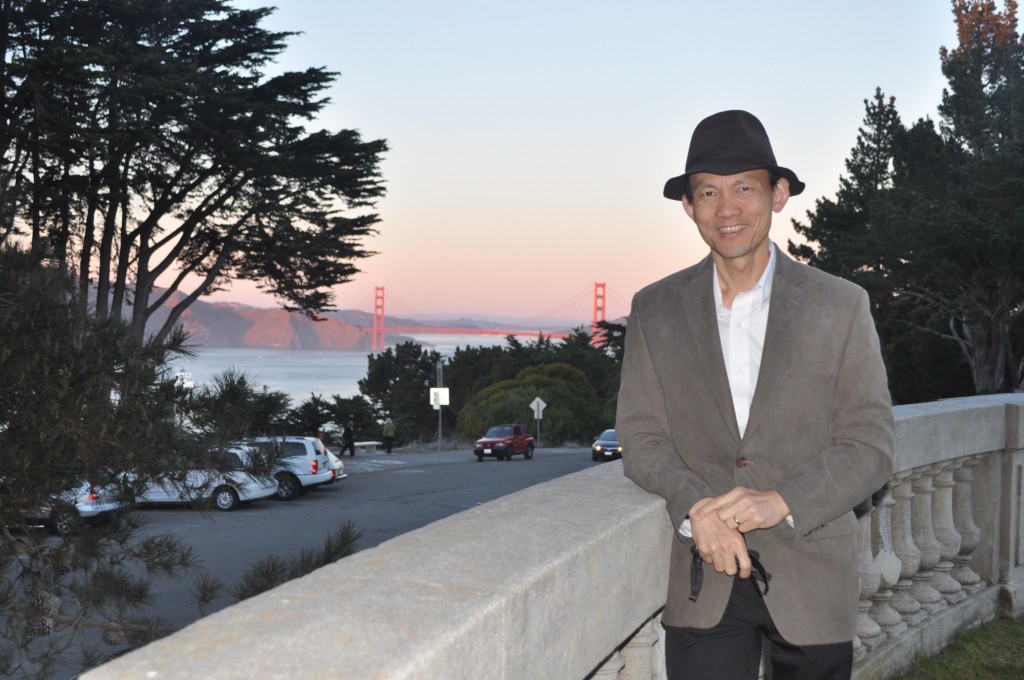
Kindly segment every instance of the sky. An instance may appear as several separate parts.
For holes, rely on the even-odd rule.
[[[661,197],[664,180],[683,172],[690,135],[700,119],[723,109],[746,109],[762,119],[780,165],[791,168],[808,186],[773,221],[772,239],[784,248],[788,240],[801,241],[792,228],[793,219],[803,222],[819,198],[832,198],[876,87],[892,97],[905,125],[926,117],[935,121],[944,86],[938,50],[957,46],[951,4],[942,0],[754,1],[462,0],[278,0],[279,8],[263,25],[272,30],[295,31],[276,67],[287,71],[319,65],[340,74],[328,94],[332,101],[309,129],[357,129],[364,139],[386,139],[390,148],[380,165],[388,193],[377,204],[379,233],[364,245],[379,254],[358,263],[361,273],[334,291],[336,308],[372,311],[375,287],[383,286],[389,316],[498,317],[529,322],[556,317],[591,321],[594,282],[605,283],[608,319],[626,315],[632,294],[647,284],[700,260],[708,251],[679,203]],[[239,285],[206,299],[276,306],[251,285]],[[273,6],[273,2],[234,0],[237,7]]]

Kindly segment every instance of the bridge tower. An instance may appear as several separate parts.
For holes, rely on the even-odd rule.
[[[384,347],[384,327],[385,289],[383,286],[375,287],[375,297],[373,319],[372,346],[372,351],[375,353],[382,351]]]
[[[594,282],[594,300],[593,313],[592,336],[591,345],[597,347],[603,339],[603,332],[598,326],[598,321],[606,321],[605,294],[606,283],[602,282]]]

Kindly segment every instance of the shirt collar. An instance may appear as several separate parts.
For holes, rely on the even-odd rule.
[[[769,262],[754,288],[747,292],[755,294],[760,293],[762,298],[758,301],[761,306],[769,301],[771,292],[776,259],[776,245],[771,241],[769,241],[769,247],[770,255]],[[716,307],[723,308],[723,298],[719,280],[717,273],[717,267],[712,261],[713,267],[713,290]]]

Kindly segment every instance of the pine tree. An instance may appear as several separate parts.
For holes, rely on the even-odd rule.
[[[958,364],[967,366],[976,394],[1006,391],[1021,385],[1022,370],[1012,346],[1014,327],[1024,306],[1024,274],[1018,266],[1024,256],[1024,116],[1024,44],[1017,33],[1017,3],[1008,0],[1002,13],[990,2],[952,1],[959,44],[954,50],[940,49],[942,68],[950,86],[943,92],[939,126],[925,118],[904,129],[891,100],[885,105],[878,91],[849,162],[836,201],[819,200],[808,224],[795,226],[809,245],[789,247],[797,257],[862,284],[872,297],[894,393],[905,387],[907,379],[931,385],[932,396],[948,396],[962,384]],[[953,342],[960,354],[960,360],[926,339],[926,335]],[[907,374],[908,365],[918,371],[918,377]],[[900,380],[892,380],[896,371],[903,371]]]
[[[0,673],[43,677],[68,671],[65,661],[78,655],[80,664],[89,665],[114,646],[150,639],[165,632],[146,611],[150,579],[155,575],[179,576],[192,565],[191,551],[176,538],[135,536],[131,515],[118,514],[96,528],[81,527],[67,494],[84,484],[130,505],[119,472],[167,470],[165,461],[188,452],[194,444],[175,424],[175,403],[180,396],[168,368],[169,357],[182,351],[183,337],[176,334],[166,341],[137,342],[126,323],[92,316],[78,298],[75,279],[54,268],[39,265],[37,256],[0,246],[0,594]],[[66,534],[57,538],[33,527],[40,520],[52,522]]]

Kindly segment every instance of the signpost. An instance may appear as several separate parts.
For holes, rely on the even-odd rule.
[[[430,402],[434,408],[438,411],[438,451],[441,452],[442,428],[442,420],[441,407],[449,404],[449,388],[443,387],[437,387],[435,388],[430,388]]]
[[[537,422],[537,444],[539,447],[541,443],[540,428],[540,422],[543,417],[543,411],[547,405],[538,395],[531,403],[530,406],[534,413],[535,419]]]

